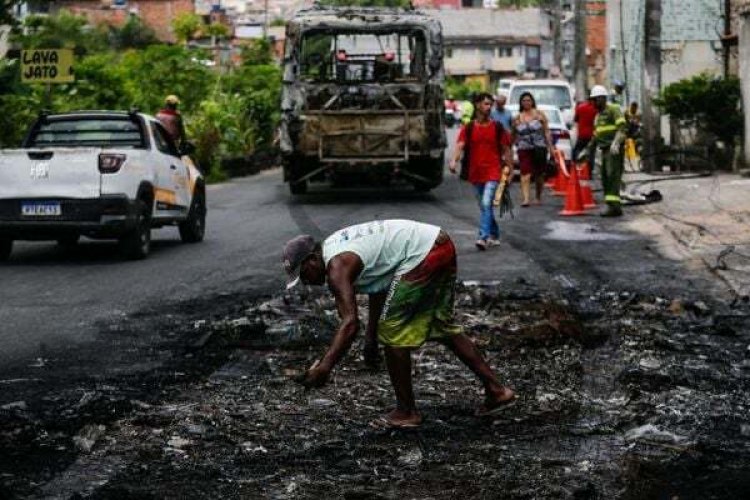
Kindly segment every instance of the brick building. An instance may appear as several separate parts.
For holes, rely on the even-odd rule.
[[[105,23],[117,26],[124,24],[130,14],[138,15],[145,23],[154,30],[157,37],[162,41],[175,42],[170,23],[177,15],[183,12],[195,12],[194,0],[57,0],[50,3],[50,12],[62,9],[67,9],[74,13],[85,16],[92,24]]]
[[[604,0],[602,1],[588,1],[586,4],[586,50],[588,73],[588,79],[589,87],[598,84],[605,84],[607,79],[606,68],[607,48],[608,44],[606,12],[608,3]]]

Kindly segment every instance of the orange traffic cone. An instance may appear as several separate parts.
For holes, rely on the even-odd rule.
[[[583,215],[584,213],[582,195],[577,173],[577,168],[574,167],[570,169],[570,177],[568,180],[568,186],[566,195],[564,209],[558,214],[565,216]]]
[[[596,208],[596,203],[593,195],[593,191],[591,185],[591,178],[588,161],[584,161],[581,165],[580,185],[582,195],[583,207],[588,210]]]
[[[552,187],[553,195],[558,196],[565,196],[567,191],[568,181],[564,157],[561,151],[555,149],[554,159],[557,166],[557,176]]]

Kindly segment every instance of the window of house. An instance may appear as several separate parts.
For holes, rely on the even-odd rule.
[[[447,48],[446,51],[446,58],[452,58],[453,56],[453,50],[451,48]]]
[[[501,46],[497,48],[497,57],[499,58],[503,58],[512,57],[513,53],[513,49],[512,46]]]

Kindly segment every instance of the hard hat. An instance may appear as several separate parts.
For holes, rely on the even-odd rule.
[[[595,85],[591,90],[590,94],[590,98],[602,97],[606,97],[608,96],[608,92],[606,88],[604,86],[600,85]]]
[[[168,104],[178,105],[180,103],[179,98],[175,95],[170,95],[165,98],[165,103]]]

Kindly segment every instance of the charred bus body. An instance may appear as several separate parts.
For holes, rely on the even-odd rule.
[[[417,11],[394,9],[342,8],[318,8],[301,10],[287,25],[282,98],[280,142],[284,162],[284,176],[293,194],[305,193],[309,181],[344,179],[354,177],[370,184],[400,178],[412,183],[417,190],[429,190],[442,182],[445,144],[443,97],[444,71],[441,27],[438,21]]]

